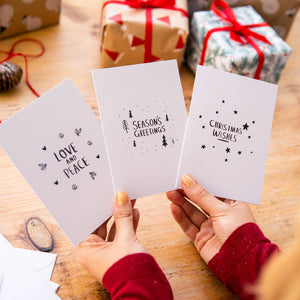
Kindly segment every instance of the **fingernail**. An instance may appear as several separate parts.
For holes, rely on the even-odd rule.
[[[117,204],[121,206],[125,205],[128,201],[129,200],[128,197],[127,193],[122,191],[118,192],[116,196],[117,200]]]
[[[196,183],[196,181],[189,175],[184,175],[182,179],[183,184],[188,188],[192,188]]]

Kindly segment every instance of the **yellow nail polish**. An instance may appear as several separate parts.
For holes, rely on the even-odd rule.
[[[182,179],[183,184],[188,188],[192,188],[196,183],[196,181],[189,175],[184,175]]]
[[[126,204],[127,203],[129,199],[128,200],[128,196],[126,192],[121,191],[119,192],[118,192],[116,196],[117,200],[117,204],[121,206]]]

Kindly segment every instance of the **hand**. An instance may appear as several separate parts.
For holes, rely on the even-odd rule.
[[[167,193],[168,199],[172,202],[171,209],[173,216],[187,236],[191,239],[199,253],[207,264],[218,252],[225,241],[235,229],[244,224],[250,222],[255,222],[254,216],[247,204],[231,200],[220,200],[208,193],[194,178],[189,175],[185,175],[182,179],[182,184],[183,190],[173,191]],[[199,209],[191,203],[195,204],[201,209]],[[191,201],[189,202],[186,197]]]
[[[139,219],[139,212],[136,208],[133,209],[127,194],[124,192],[118,192],[114,204],[114,212],[115,226],[113,225],[108,235],[107,234],[107,221],[103,224],[92,234],[84,241],[77,246],[76,251],[77,260],[82,266],[86,268],[89,273],[101,282],[106,271],[116,262],[120,259],[130,254],[139,253],[148,253],[146,248],[138,239],[136,235],[136,231]]]

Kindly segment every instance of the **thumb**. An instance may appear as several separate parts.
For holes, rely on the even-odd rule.
[[[116,227],[116,238],[119,239],[123,239],[127,240],[135,235],[133,224],[133,211],[132,206],[129,200],[129,198],[126,192],[121,191],[116,194],[114,205],[114,216]]]

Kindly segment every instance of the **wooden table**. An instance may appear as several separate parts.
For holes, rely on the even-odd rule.
[[[295,235],[297,215],[299,216],[298,203],[300,192],[300,32],[300,14],[298,16],[287,41],[294,51],[280,79],[278,96],[269,150],[261,206],[251,206],[258,223],[268,237],[285,250]],[[34,37],[45,43],[46,53],[42,57],[30,60],[29,66],[31,83],[41,95],[67,77],[71,78],[96,115],[99,116],[90,70],[99,67],[99,19],[100,5],[98,0],[64,0],[62,10],[60,25],[47,28],[20,36],[0,41],[0,50],[8,50],[13,42],[20,37]],[[25,229],[26,221],[31,217],[40,217],[54,237],[53,253],[59,254],[52,279],[61,285],[58,294],[62,299],[107,299],[108,295],[100,284],[95,281],[75,260],[74,249],[42,204],[2,150],[0,150],[0,231],[14,246],[32,249],[36,249],[29,239]],[[192,244],[182,232],[170,214],[169,203],[164,194],[160,194],[138,200],[137,205],[141,212],[141,218],[138,236],[157,260],[170,281],[176,299],[236,299],[214,277],[199,256]],[[35,99],[23,80],[13,92],[0,94],[0,120],[4,120]],[[184,68],[180,71],[186,104],[188,110],[191,98],[194,77],[188,69]],[[28,43],[19,48],[25,52],[39,51]],[[12,61],[24,66],[22,58],[16,58]]]

